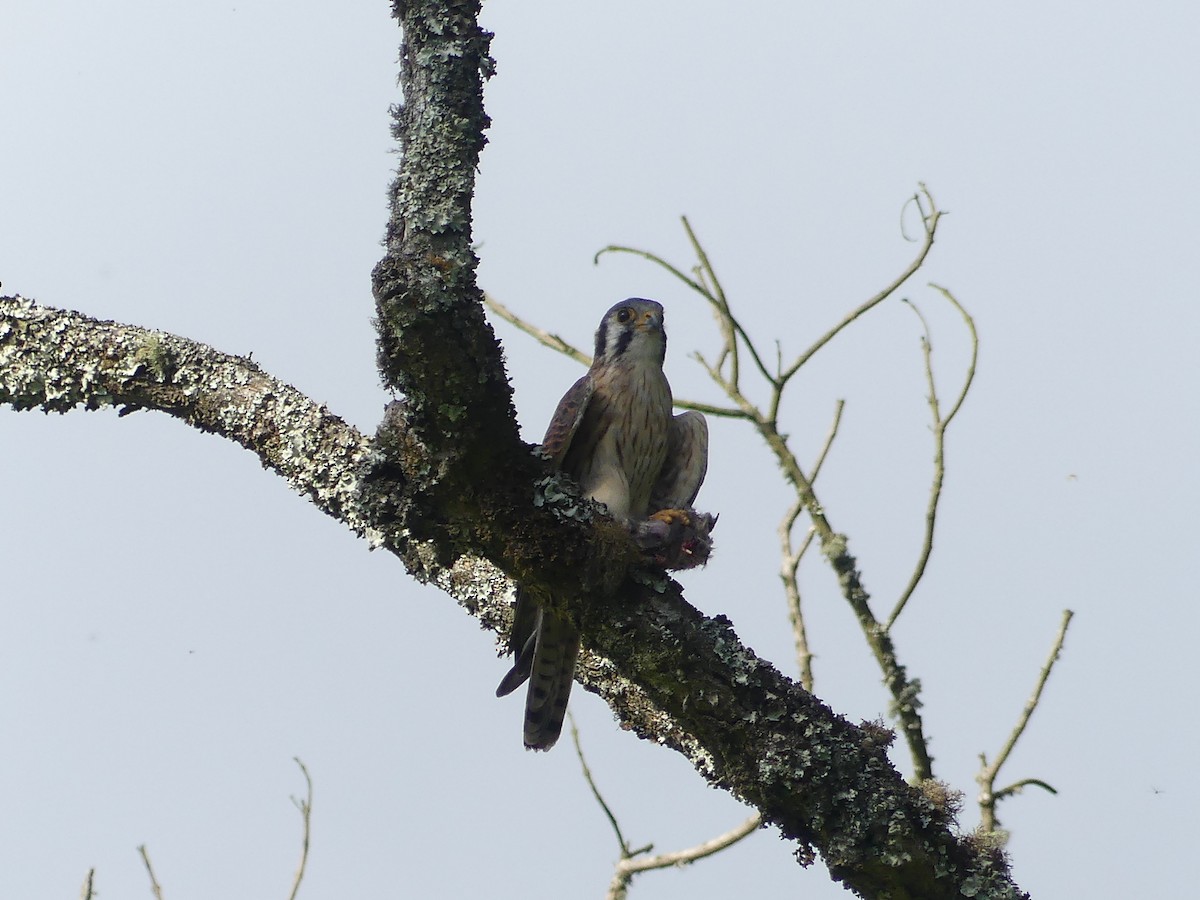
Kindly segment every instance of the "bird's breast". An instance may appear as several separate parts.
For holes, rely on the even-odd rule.
[[[665,463],[672,407],[671,392],[664,374],[656,367],[636,367],[629,370],[598,373],[594,393],[573,445],[571,457],[564,467],[579,480],[583,489],[594,499],[606,504],[611,514],[621,518],[640,518],[647,515],[651,491]]]

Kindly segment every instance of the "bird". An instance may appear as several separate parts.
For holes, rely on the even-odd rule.
[[[663,306],[654,300],[631,298],[613,305],[604,315],[595,334],[595,353],[589,369],[561,398],[539,449],[554,467],[575,479],[585,496],[603,504],[614,519],[627,525],[636,537],[639,527],[654,513],[691,507],[707,471],[708,431],[704,416],[695,410],[673,416],[672,391],[663,370],[667,342]],[[523,734],[526,749],[549,750],[561,734],[580,644],[578,632],[568,619],[541,607],[529,591],[517,586],[513,625],[508,644],[515,662],[496,690],[497,697],[510,694],[528,679]],[[704,543],[714,517],[700,517]]]

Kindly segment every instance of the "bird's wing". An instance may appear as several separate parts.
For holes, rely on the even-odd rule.
[[[669,427],[667,458],[652,491],[650,511],[691,507],[706,476],[708,456],[708,428],[704,416],[696,411],[689,411],[673,417]]]
[[[594,380],[590,372],[578,380],[561,399],[551,420],[541,445],[543,453],[557,466],[561,465],[573,438],[581,422],[594,391]]]

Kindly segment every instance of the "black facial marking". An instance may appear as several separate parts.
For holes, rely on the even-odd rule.
[[[614,356],[618,357],[622,356],[629,346],[634,336],[633,330],[627,328],[622,330],[618,336]]]
[[[608,318],[606,317],[602,321],[596,333],[594,358],[597,360],[604,358],[607,345],[607,338]]]

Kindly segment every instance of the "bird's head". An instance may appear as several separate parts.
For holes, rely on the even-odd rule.
[[[596,333],[594,365],[621,362],[652,362],[661,366],[665,358],[666,342],[663,307],[656,301],[638,298],[630,298],[615,305],[606,312]]]

